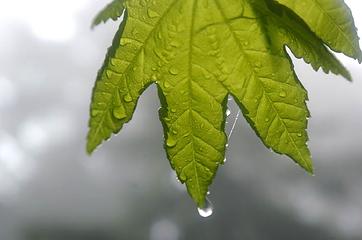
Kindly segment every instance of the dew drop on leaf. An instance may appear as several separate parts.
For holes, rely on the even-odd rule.
[[[120,120],[126,118],[127,115],[126,114],[125,107],[124,109],[123,105],[119,106],[118,106],[113,109],[113,113],[114,117]]]
[[[288,95],[287,94],[283,89],[279,94],[280,97],[284,98]]]
[[[153,10],[149,8],[147,11],[147,13],[150,18],[154,18],[159,17],[159,14]]]
[[[120,41],[120,45],[123,46],[124,46],[130,43],[130,41],[126,39],[122,38]]]
[[[228,116],[232,113],[231,112],[228,108],[226,111],[226,116]]]
[[[91,111],[91,116],[93,117],[97,116],[97,115],[102,113],[103,112],[99,110],[95,110],[95,109]]]
[[[157,81],[157,77],[154,73],[151,77],[152,82],[153,81]]]
[[[201,217],[206,217],[204,218],[211,216],[213,213],[213,206],[211,202],[207,197],[205,200],[205,206],[201,208],[199,206],[198,208],[198,212]]]
[[[262,63],[261,62],[257,62],[256,61],[255,66],[258,68],[262,67]]]
[[[123,98],[125,102],[128,102],[126,103],[132,102],[133,98],[132,97],[128,92]]]
[[[166,81],[165,81],[163,85],[165,89],[166,88],[169,88],[170,87],[170,83]]]
[[[169,135],[166,142],[166,145],[171,148],[175,146],[177,142],[177,141],[173,135]]]
[[[173,67],[172,66],[169,70],[169,73],[173,75],[177,75],[179,72],[177,68]]]
[[[180,46],[180,43],[178,41],[172,40],[170,43],[171,46],[176,47],[176,48]]]

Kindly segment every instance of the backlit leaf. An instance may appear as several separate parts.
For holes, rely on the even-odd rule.
[[[266,146],[279,153],[287,155],[309,172],[313,172],[311,157],[307,145],[308,138],[306,130],[309,113],[306,105],[307,93],[296,76],[292,62],[285,47],[289,47],[296,57],[302,58],[316,70],[321,68],[326,72],[332,72],[350,79],[348,72],[324,44],[322,40],[329,39],[318,31],[314,31],[314,25],[309,22],[285,1],[278,1],[287,7],[270,0],[126,0],[124,4],[126,10],[124,19],[107,54],[104,64],[100,71],[93,92],[87,149],[90,154],[103,141],[107,139],[114,133],[118,133],[124,124],[131,119],[140,95],[151,84],[157,84],[161,105],[160,116],[164,129],[167,156],[180,181],[186,184],[189,193],[199,207],[205,206],[205,196],[219,166],[223,163],[227,139],[224,131],[228,96],[232,96],[239,106],[248,122]],[[330,47],[359,59],[359,46],[354,43],[357,35],[354,29],[348,27],[349,37],[339,37],[331,42]],[[336,26],[329,24],[330,30],[334,32]],[[323,6],[329,9],[326,2]]]

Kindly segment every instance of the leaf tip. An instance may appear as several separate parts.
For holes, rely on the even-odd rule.
[[[94,141],[91,140],[89,135],[87,140],[86,147],[86,152],[89,156],[92,155],[92,154],[95,150],[97,148],[98,144],[94,144]]]
[[[306,172],[312,176],[314,176],[314,170],[311,158],[309,158],[305,161],[303,162],[305,163],[299,164]]]

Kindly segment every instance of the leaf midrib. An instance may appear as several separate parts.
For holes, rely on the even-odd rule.
[[[189,48],[188,69],[189,81],[187,81],[188,85],[189,93],[189,109],[193,109],[192,106],[192,98],[193,94],[192,85],[192,73],[193,65],[192,67],[193,53],[193,47],[194,37],[193,39],[195,20],[196,6],[197,0],[193,0],[192,4],[191,21],[190,31]],[[199,198],[202,198],[201,189],[198,173],[197,166],[197,162],[195,154],[195,148],[194,137],[191,137],[192,159],[195,174],[198,197]],[[189,111],[189,124],[191,128],[192,135],[194,135],[193,119],[192,111]],[[199,205],[202,202],[198,202]]]

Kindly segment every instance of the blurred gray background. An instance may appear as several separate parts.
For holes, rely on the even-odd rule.
[[[162,240],[224,239],[267,240],[271,239],[316,240],[337,239],[362,240],[362,67],[355,62],[339,56],[353,74],[354,82],[350,83],[339,77],[316,72],[299,60],[295,60],[296,68],[302,82],[309,92],[310,99],[309,106],[312,116],[309,122],[310,146],[314,159],[316,176],[309,176],[289,159],[272,153],[265,148],[242,117],[238,121],[229,145],[226,164],[220,168],[209,196],[214,205],[214,214],[208,218],[201,218],[183,186],[177,182],[164,153],[162,131],[157,112],[159,104],[155,87],[150,87],[142,97],[132,122],[126,126],[120,134],[102,146],[91,158],[85,154],[85,145],[90,97],[96,74],[103,61],[106,49],[110,44],[118,23],[109,23],[91,31],[90,24],[93,17],[108,0],[0,0],[0,240],[100,240],[139,239]],[[357,0],[347,1],[354,11],[356,25],[362,29],[362,3]],[[237,112],[235,104],[231,102],[228,130]]]

